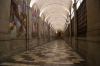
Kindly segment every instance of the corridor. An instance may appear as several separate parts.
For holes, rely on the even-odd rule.
[[[49,43],[45,44],[44,44],[40,46],[35,47],[32,49],[23,53],[13,56],[0,64],[0,66],[86,66],[85,63],[85,61],[72,49],[69,45],[64,42],[66,41],[60,40],[56,40]]]
[[[100,66],[100,0],[0,0],[0,66]]]

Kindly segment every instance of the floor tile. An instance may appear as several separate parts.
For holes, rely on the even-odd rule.
[[[85,65],[85,63],[83,59],[68,45],[62,40],[58,41],[60,40],[56,40],[49,43],[45,44],[44,44],[40,46],[36,47],[31,50],[24,52],[18,55],[12,56],[13,57],[4,61],[4,62],[0,64],[0,66],[10,66],[8,65],[15,66],[80,66]]]

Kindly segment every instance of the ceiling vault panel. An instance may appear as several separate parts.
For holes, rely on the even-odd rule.
[[[31,8],[33,4],[37,4],[38,8],[40,11],[40,15],[38,16],[42,17],[42,14],[45,18],[44,17],[44,22],[46,22],[52,26],[55,30],[59,30],[63,31],[66,27],[66,24],[68,24],[67,21],[69,17],[68,18],[70,8],[72,4],[72,0],[31,0],[30,5]]]

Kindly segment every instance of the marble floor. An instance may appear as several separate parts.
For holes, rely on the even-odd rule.
[[[9,59],[8,59],[5,61],[1,63],[0,62],[0,66],[87,66],[83,64],[85,64],[85,62],[72,48],[62,40],[56,40],[49,43],[45,44],[44,44],[40,46],[36,47],[31,50],[25,52],[18,55],[13,56]]]

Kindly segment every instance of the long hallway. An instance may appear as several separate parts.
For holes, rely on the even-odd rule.
[[[44,44],[40,46],[35,47],[32,49],[23,53],[13,56],[9,59],[8,59],[0,64],[0,66],[86,66],[85,63],[85,61],[72,49],[69,45],[64,42],[66,41],[60,40],[56,40],[51,42],[50,43]]]
[[[100,66],[100,0],[0,0],[0,66]]]

